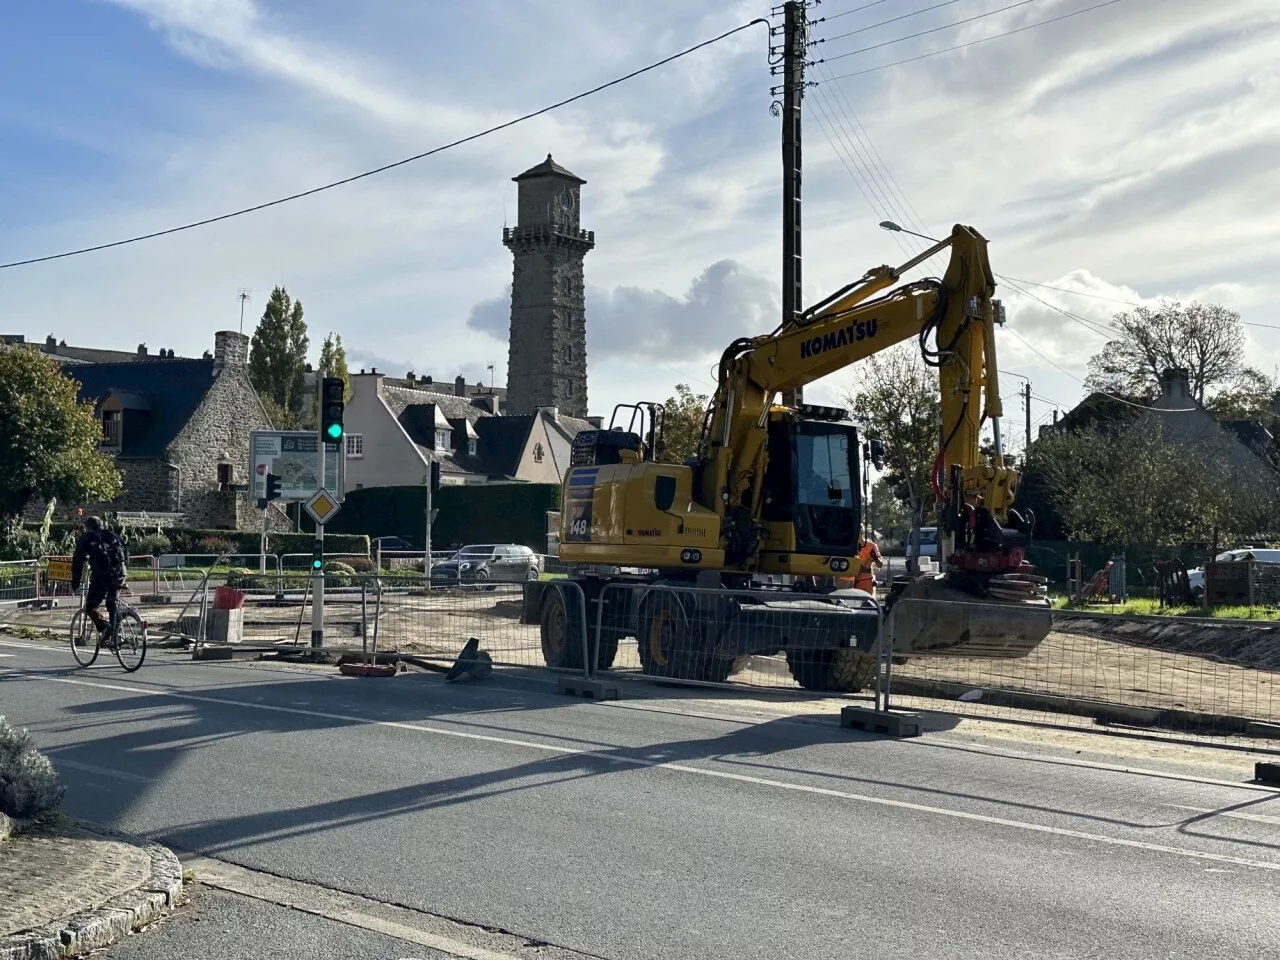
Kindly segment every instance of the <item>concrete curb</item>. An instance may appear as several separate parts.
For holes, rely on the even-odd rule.
[[[143,849],[151,860],[151,875],[139,887],[111,899],[97,909],[76,914],[57,923],[0,940],[0,960],[48,960],[81,954],[113,944],[138,929],[170,913],[183,892],[182,868],[176,856],[167,847],[115,831],[87,824],[79,824],[78,831],[103,838],[131,843]]]

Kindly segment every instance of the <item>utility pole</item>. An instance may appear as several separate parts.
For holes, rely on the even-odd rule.
[[[239,288],[237,296],[240,302],[240,317],[239,332],[243,334],[244,309],[246,302],[250,300],[252,291],[248,288]]]
[[[807,4],[804,0],[788,0],[782,7],[783,21],[782,71],[784,82],[781,89],[782,101],[773,103],[775,114],[780,113],[782,120],[783,208],[782,320],[784,324],[795,323],[803,309],[802,258],[801,232],[802,144],[801,131],[806,52],[808,37]],[[802,403],[802,388],[783,393],[782,403],[788,405]],[[776,86],[771,92],[776,96],[779,90]],[[777,28],[770,28],[775,36]]]
[[[1024,387],[1025,407],[1025,434],[1026,448],[1029,448],[1032,442],[1032,433],[1031,402],[1032,398],[1030,381],[1027,381]]]

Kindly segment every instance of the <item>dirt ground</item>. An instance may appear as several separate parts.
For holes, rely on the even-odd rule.
[[[1012,660],[917,658],[894,668],[895,677],[958,683],[972,689],[975,702],[953,702],[946,708],[988,717],[1026,713],[983,704],[980,692],[997,689],[1027,691],[1125,705],[1229,715],[1280,724],[1280,629],[1264,636],[1243,635],[1242,629],[1172,630],[1166,625],[1135,626],[1066,619],[1029,657]],[[363,631],[372,645],[376,628],[377,648],[451,659],[469,637],[476,637],[497,663],[534,668],[543,666],[538,626],[520,624],[521,598],[518,586],[501,586],[492,591],[441,589],[426,595],[384,595],[380,605],[371,598],[363,606],[357,593],[326,598],[326,645],[339,650],[361,650]],[[278,604],[266,597],[255,597],[245,611],[245,644],[309,643],[311,607],[295,595]],[[731,680],[744,686],[798,690],[782,657],[751,657]],[[0,613],[0,622],[65,632],[74,609],[67,606],[48,611],[19,610]],[[162,636],[182,611],[182,603],[137,604],[155,636]],[[635,641],[622,641],[614,667],[615,671],[640,671]],[[182,626],[192,633],[198,608],[188,607]]]

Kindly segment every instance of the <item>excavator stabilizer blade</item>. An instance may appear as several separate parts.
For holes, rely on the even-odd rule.
[[[936,656],[997,659],[1011,659],[1027,656],[1048,635],[1052,626],[1051,608],[1045,600],[1008,600],[977,596],[949,585],[943,577],[925,577],[912,582],[893,605],[885,621],[885,634],[893,640],[893,654],[905,656]]]

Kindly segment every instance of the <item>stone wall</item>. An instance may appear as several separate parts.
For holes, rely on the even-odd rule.
[[[257,529],[262,522],[256,499],[248,492],[235,494],[219,490],[218,468],[221,463],[230,464],[232,484],[248,484],[250,432],[271,427],[244,366],[227,366],[217,376],[197,411],[168,448],[168,460],[177,468],[181,478],[180,503],[174,506],[186,515],[188,526],[203,528]]]

